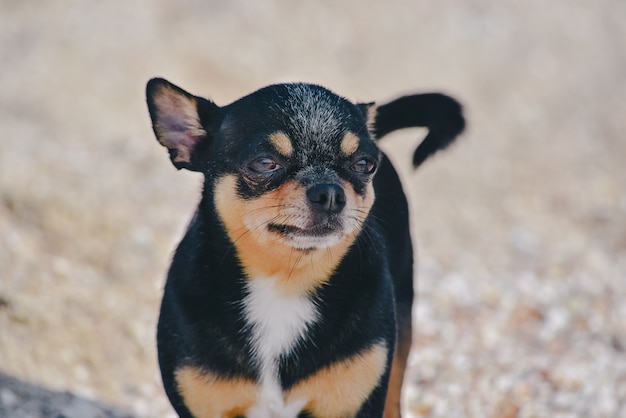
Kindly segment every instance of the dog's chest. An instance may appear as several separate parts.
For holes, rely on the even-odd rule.
[[[243,311],[246,323],[251,327],[250,342],[255,361],[259,370],[260,398],[256,407],[249,411],[249,418],[269,416],[286,417],[294,417],[307,400],[300,399],[287,404],[283,401],[283,389],[280,385],[279,374],[279,360],[282,355],[289,354],[299,342],[307,338],[307,332],[309,328],[318,318],[319,313],[315,304],[310,297],[303,295],[286,294],[277,284],[276,280],[272,278],[254,278],[248,282],[246,295],[243,301]]]

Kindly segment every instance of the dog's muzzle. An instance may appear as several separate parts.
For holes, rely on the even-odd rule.
[[[346,207],[346,196],[344,190],[340,185],[332,183],[315,184],[308,189],[306,195],[312,210],[318,215],[326,216],[330,217],[338,214]]]

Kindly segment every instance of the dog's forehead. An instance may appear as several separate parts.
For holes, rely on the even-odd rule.
[[[283,110],[288,118],[289,127],[292,132],[293,140],[299,141],[304,148],[314,147],[320,143],[331,143],[339,137],[354,124],[353,115],[351,111],[351,104],[344,99],[321,87],[303,84],[286,85],[287,95],[286,105]]]
[[[232,109],[233,113],[224,122],[222,128],[234,134],[234,130],[238,130],[238,137],[250,138],[264,132],[267,140],[275,133],[282,133],[290,142],[289,146],[297,150],[300,157],[336,153],[347,132],[366,132],[365,119],[356,106],[345,99],[320,86],[300,83],[274,85],[263,88],[233,103]]]

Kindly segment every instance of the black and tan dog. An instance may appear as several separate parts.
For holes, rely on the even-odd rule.
[[[352,103],[319,86],[306,84],[271,85],[223,107],[192,95],[162,79],[152,79],[147,86],[147,100],[156,138],[168,149],[174,166],[200,172],[205,176],[201,202],[173,258],[164,293],[158,327],[159,359],[165,391],[180,417],[237,417],[260,418],[329,417],[398,417],[400,413],[400,392],[411,340],[411,320],[413,265],[407,203],[397,173],[374,142],[395,129],[426,125],[430,132],[414,153],[414,166],[451,142],[465,127],[460,105],[454,100],[438,93],[407,96],[381,106]]]

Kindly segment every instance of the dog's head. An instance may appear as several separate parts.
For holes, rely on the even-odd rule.
[[[205,193],[211,193],[216,212],[239,251],[250,245],[258,251],[264,246],[279,252],[280,248],[307,253],[349,246],[360,230],[374,202],[372,180],[380,160],[380,153],[370,135],[368,123],[373,117],[374,109],[372,104],[354,104],[322,87],[306,84],[285,84],[266,87],[221,108],[208,100],[194,96],[162,79],[149,81],[147,89],[148,103],[155,133],[159,142],[169,150],[171,159],[176,167],[203,172],[206,178]]]

